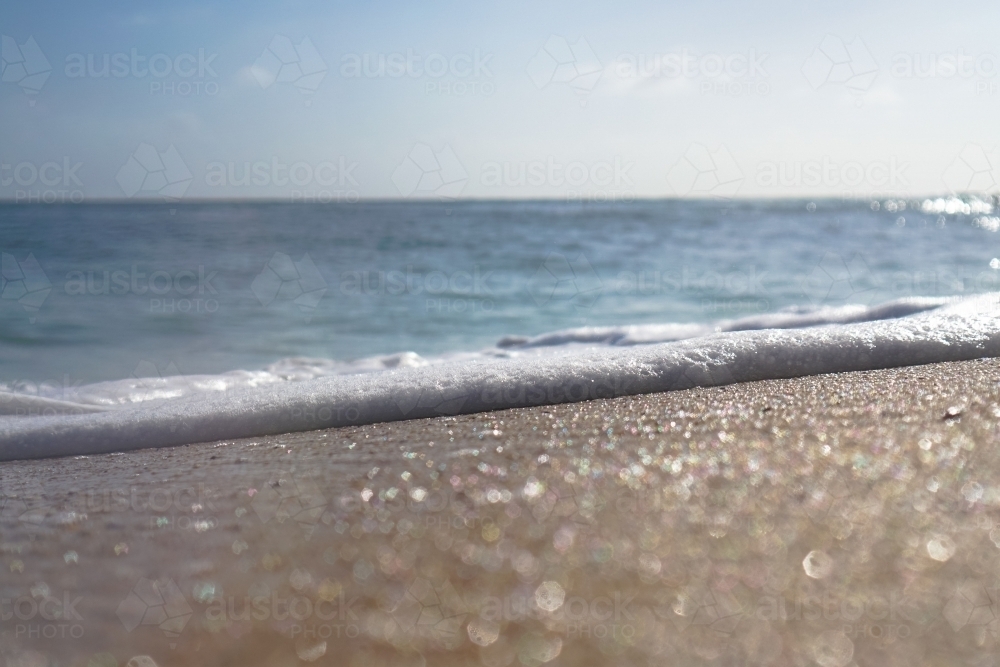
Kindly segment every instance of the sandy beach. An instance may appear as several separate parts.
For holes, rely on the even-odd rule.
[[[353,665],[730,664],[858,666],[988,664],[1000,651],[1000,457],[996,449],[1000,424],[1000,360],[979,360],[738,385],[115,454],[0,464],[0,652],[8,665]]]

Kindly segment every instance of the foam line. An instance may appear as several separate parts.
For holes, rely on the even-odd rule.
[[[997,294],[933,306],[882,306],[887,318],[805,328],[726,331],[680,341],[648,344],[560,347],[558,353],[500,357],[483,355],[358,374],[334,374],[281,381],[264,372],[241,372],[219,376],[253,381],[227,383],[205,376],[184,379],[195,389],[172,398],[158,394],[151,400],[126,403],[87,414],[0,417],[0,460],[93,454],[410,419],[470,413],[770,379],[1000,356],[1000,323]],[[912,314],[897,316],[909,307]]]

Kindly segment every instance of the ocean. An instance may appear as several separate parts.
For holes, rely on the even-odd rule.
[[[258,369],[288,356],[348,360],[409,351],[424,357],[491,347],[506,336],[532,336],[573,327],[663,323],[703,324],[796,308],[851,303],[869,305],[909,296],[964,296],[998,289],[1000,272],[989,265],[1000,252],[992,211],[950,215],[923,211],[913,202],[847,202],[763,201],[759,202],[653,201],[607,205],[542,202],[380,203],[348,205],[225,204],[36,206],[3,206],[0,239],[6,285],[0,301],[0,381],[10,387],[42,382],[76,385],[153,373],[209,374],[241,369]],[[38,263],[48,292],[35,308],[18,302],[16,272],[30,256]],[[283,261],[289,266],[281,292],[255,278]],[[296,276],[295,262],[309,267],[305,277]],[[295,303],[303,289],[315,296]]]
[[[0,236],[4,282],[0,296],[0,443],[55,442],[53,428],[74,439],[102,419],[130,419],[141,441],[161,444],[467,411],[770,377],[983,356],[994,337],[992,307],[980,299],[975,322],[955,323],[960,304],[998,290],[1000,271],[997,207],[991,199],[944,197],[919,200],[843,201],[642,201],[608,204],[549,202],[378,202],[338,205],[260,203],[94,204],[74,206],[2,206]],[[840,352],[847,340],[901,341],[905,333],[918,347],[889,353],[890,343],[848,361]],[[202,411],[186,436],[144,437],[190,411]],[[710,365],[666,383],[664,361],[684,349],[684,363]],[[559,385],[583,380],[634,385],[574,394]],[[252,420],[232,415],[236,395],[261,401]],[[318,401],[329,418],[303,422],[305,403]],[[493,390],[522,396],[515,400],[485,400],[486,385]],[[352,418],[329,417],[362,399]],[[796,348],[811,359],[791,368]],[[760,338],[782,330],[796,341]],[[760,345],[767,345],[777,357],[762,361]]]

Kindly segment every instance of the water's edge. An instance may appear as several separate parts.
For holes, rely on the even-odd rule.
[[[88,414],[0,419],[0,461],[104,453],[385,422],[481,412],[747,382],[1000,356],[1000,323],[994,315],[997,297],[992,295],[895,319],[787,330],[769,329],[713,334],[684,341],[619,347],[587,348],[557,355],[504,359],[479,359],[356,375],[341,375],[205,394]]]

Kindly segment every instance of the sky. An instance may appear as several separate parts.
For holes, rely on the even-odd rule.
[[[350,202],[366,199],[545,198],[574,201],[626,201],[647,197],[918,197],[965,191],[994,192],[999,181],[1000,52],[995,37],[1000,5],[994,2],[583,2],[425,3],[41,2],[8,5],[0,18],[4,79],[0,86],[0,199],[25,202],[121,200],[275,199],[289,201]]]

